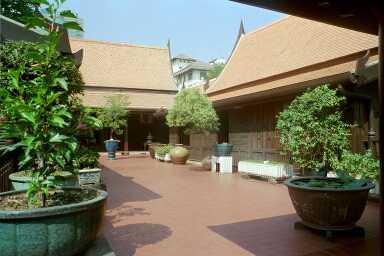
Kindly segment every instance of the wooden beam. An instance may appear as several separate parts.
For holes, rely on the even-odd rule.
[[[382,240],[384,237],[384,178],[384,159],[383,161],[384,155],[384,110],[383,112],[384,104],[383,102],[384,98],[384,23],[382,19],[379,23],[379,46],[378,44],[379,52],[379,68],[378,85],[379,107],[379,141],[380,163],[380,196],[381,200],[380,207],[380,231]],[[384,255],[384,242],[380,242],[380,248],[381,254],[379,255]]]

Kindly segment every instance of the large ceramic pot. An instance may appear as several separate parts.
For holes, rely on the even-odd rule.
[[[233,145],[228,143],[220,143],[222,144],[218,144],[214,145],[214,149],[213,149],[215,157],[216,156],[231,156],[233,148]]]
[[[177,146],[173,148],[172,148],[170,152],[170,155],[172,163],[177,164],[185,164],[188,159],[189,155],[189,151],[185,148],[181,146]]]
[[[14,190],[24,190],[28,189],[29,185],[32,180],[32,176],[26,176],[24,172],[16,172],[9,175],[9,178],[11,182],[12,188]],[[73,174],[69,172],[61,172],[60,175],[62,179],[63,180],[56,185],[74,187],[79,186],[79,183],[78,176]]]
[[[111,139],[104,141],[106,150],[108,154],[108,159],[111,160],[115,160],[116,158],[116,152],[119,146],[120,141],[118,140]]]
[[[84,202],[66,205],[44,208],[10,211],[0,211],[0,255],[5,256],[70,256],[77,255],[85,251],[96,238],[101,227],[107,195],[106,191],[96,190],[98,195],[96,198]],[[25,193],[25,191],[12,191],[10,192],[0,193],[0,197],[7,195],[14,195],[20,193]],[[76,190],[81,188],[64,188],[68,190]]]
[[[350,188],[340,188],[336,189],[332,188],[306,187],[295,184],[295,181],[309,182],[309,179],[322,181],[336,179],[338,178],[314,177],[302,177],[298,178],[293,178],[284,182],[288,189],[294,208],[304,224],[312,228],[323,230],[346,230],[354,228],[356,223],[360,218],[365,208],[369,190],[375,186],[367,181],[362,187]]]

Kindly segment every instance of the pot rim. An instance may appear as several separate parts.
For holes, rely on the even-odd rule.
[[[375,186],[372,182],[368,181],[366,181],[366,183],[364,187],[350,188],[337,188],[339,189],[331,188],[310,187],[305,187],[297,185],[293,183],[295,181],[307,179],[328,180],[334,180],[339,179],[341,178],[333,177],[327,177],[309,176],[305,176],[303,177],[294,177],[284,181],[284,184],[289,188],[294,188],[304,190],[314,191],[331,192],[337,192],[358,191],[362,191],[369,190],[375,187]]]
[[[120,142],[120,140],[112,139],[107,139],[109,140],[105,140],[104,143],[111,142]]]
[[[15,175],[20,172],[16,172],[9,174],[9,176],[8,176],[10,180],[16,182],[29,183],[32,179],[32,177],[30,176],[21,176]],[[59,177],[68,178],[74,178],[78,175],[76,174],[70,173],[72,174],[65,175]],[[51,176],[50,176],[48,177],[53,177]]]
[[[0,221],[6,220],[19,219],[29,219],[34,218],[49,217],[59,215],[63,215],[83,211],[96,208],[103,204],[106,201],[108,194],[107,192],[99,189],[91,188],[67,187],[63,187],[60,189],[69,190],[93,190],[98,192],[98,196],[90,200],[85,201],[78,203],[74,203],[65,205],[57,206],[42,208],[29,209],[17,210],[0,210]],[[25,193],[27,190],[16,190],[0,193],[0,197],[6,195]]]

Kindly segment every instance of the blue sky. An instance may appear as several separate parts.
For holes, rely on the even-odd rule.
[[[67,0],[65,7],[75,11],[84,21],[85,34],[83,38],[116,42],[124,42],[143,45],[151,45],[165,47],[168,37],[171,41],[171,47],[172,55],[183,53],[188,54],[196,58],[207,61],[213,58],[220,57],[226,58],[230,53],[237,35],[240,22],[243,18],[246,32],[250,31],[281,18],[283,14],[265,10],[225,0],[106,0]]]

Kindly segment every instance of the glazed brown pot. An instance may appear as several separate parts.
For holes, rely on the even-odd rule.
[[[368,182],[361,187],[355,188],[342,188],[338,189],[330,188],[305,187],[294,184],[293,181],[309,181],[309,179],[325,180],[326,179],[335,179],[337,178],[317,177],[301,177],[299,178],[293,178],[286,181],[285,184],[288,188],[291,199],[296,212],[302,220],[303,224],[316,229],[325,230],[346,230],[354,228],[356,223],[361,217],[366,205],[369,190],[375,186]]]
[[[189,155],[189,151],[185,148],[181,146],[177,146],[172,149],[171,148],[170,155],[172,163],[177,164],[185,164],[188,159]]]

